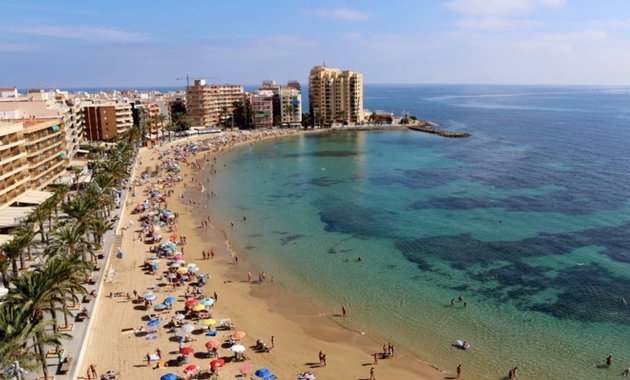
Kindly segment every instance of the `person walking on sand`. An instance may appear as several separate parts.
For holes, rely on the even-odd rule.
[[[612,357],[610,354],[606,359],[606,364],[609,368],[612,364]]]
[[[461,375],[461,364],[459,364],[456,369],[456,379],[459,379]]]
[[[344,317],[347,316],[347,311],[346,307],[342,305],[342,314]]]
[[[373,367],[371,367],[370,372],[370,376],[369,380],[376,380],[375,373],[375,368]]]
[[[371,356],[373,356],[373,363],[374,365],[378,365],[378,353],[375,353]]]

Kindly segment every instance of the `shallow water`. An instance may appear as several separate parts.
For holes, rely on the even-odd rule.
[[[401,108],[426,119],[438,121],[445,128],[466,129],[474,135],[467,139],[450,139],[409,131],[331,133],[280,139],[241,148],[220,157],[210,190],[219,193],[218,201],[211,201],[212,212],[224,221],[237,220],[233,233],[240,247],[282,286],[303,293],[304,297],[336,308],[343,304],[351,310],[350,320],[360,329],[400,344],[440,367],[450,369],[460,363],[473,378],[499,379],[517,364],[523,379],[616,378],[630,363],[627,343],[630,333],[630,285],[630,176],[627,143],[630,139],[630,97],[624,89],[574,87],[437,86],[366,86],[366,107],[399,112]],[[465,352],[451,347],[456,338],[466,339],[473,347]],[[612,369],[598,368],[608,354],[616,358]],[[468,301],[450,306],[450,299],[461,295]]]

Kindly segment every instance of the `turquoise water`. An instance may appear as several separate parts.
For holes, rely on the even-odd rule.
[[[287,138],[244,147],[222,156],[209,190],[219,193],[219,202],[211,201],[213,212],[222,219],[238,221],[232,233],[240,248],[283,286],[330,308],[348,305],[354,327],[399,344],[440,367],[452,370],[459,363],[477,379],[500,379],[512,366],[518,366],[523,379],[616,378],[629,364],[630,308],[623,300],[630,300],[630,178],[627,154],[629,98],[622,89],[570,88],[419,86],[376,86],[365,88],[367,106],[395,111],[391,103],[450,128],[471,130],[470,139],[449,139],[408,131],[370,132],[345,132]],[[463,352],[451,346],[456,337],[468,340],[473,348]],[[612,369],[598,368],[608,354],[616,358]],[[448,302],[461,294],[469,305]]]

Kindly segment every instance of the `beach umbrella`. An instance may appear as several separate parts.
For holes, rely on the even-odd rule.
[[[246,348],[246,347],[241,344],[236,344],[231,347],[230,348],[231,351],[237,353],[241,353],[245,352]]]
[[[172,296],[168,296],[170,297],[166,297],[164,301],[165,304],[171,304],[175,302],[176,300],[176,298]]]
[[[195,352],[194,348],[189,346],[187,346],[179,349],[179,353],[185,355],[189,355]]]
[[[220,342],[216,340],[209,340],[205,345],[206,348],[208,349],[217,348],[220,346]]]
[[[242,365],[241,365],[239,369],[240,369],[241,373],[245,373],[249,371],[252,367],[253,369],[253,364],[251,363],[246,363]]]
[[[255,375],[258,377],[263,378],[268,376],[271,375],[271,371],[269,369],[265,368],[260,368],[255,371]]]
[[[194,326],[193,326],[189,324],[186,324],[181,327],[181,329],[182,333],[186,334],[190,334],[193,330],[194,332]]]
[[[194,364],[190,364],[185,368],[183,372],[186,374],[194,374],[198,373],[200,369],[198,365]]]
[[[170,273],[168,276],[168,278],[172,280],[177,278],[177,274],[173,273]]]
[[[246,335],[246,333],[242,331],[237,331],[233,334],[232,335],[233,339],[238,340],[239,340],[245,337]]]
[[[177,271],[177,273],[182,274],[182,275],[188,273],[188,268],[179,268]]]
[[[162,303],[162,304],[155,305],[154,308],[155,311],[160,311],[164,310],[168,308],[167,305],[166,305]]]
[[[183,260],[183,256],[179,255],[176,255],[172,258],[176,261],[181,260]]]
[[[205,298],[201,300],[201,304],[205,306],[212,306],[214,304],[215,300],[212,298]]]
[[[199,268],[195,266],[191,267],[189,267],[188,270],[189,273],[195,273],[199,271]]]
[[[185,319],[185,315],[180,313],[176,313],[174,316],[174,319],[178,320],[182,320]]]
[[[222,367],[226,364],[225,363],[224,359],[216,359],[212,361],[211,360],[210,366],[213,370],[217,368]]]
[[[169,373],[164,375],[159,379],[162,380],[175,380],[177,379],[177,375],[172,373]]]
[[[187,275],[182,275],[181,277],[182,281],[183,279],[184,281],[189,279],[189,276]]]
[[[205,326],[211,326],[216,324],[216,320],[214,319],[203,319],[201,322],[202,325]]]
[[[205,306],[200,304],[193,306],[192,309],[193,311],[197,311],[196,312],[205,310]]]
[[[152,320],[147,323],[147,325],[152,327],[156,326],[160,324],[160,320],[158,319],[154,320]]]
[[[197,267],[197,264],[195,263],[190,263],[189,262],[188,267]]]
[[[147,295],[143,298],[147,301],[153,301],[157,298],[154,294],[150,294],[148,295]]]
[[[147,296],[153,294],[153,291],[151,290],[145,290],[143,293],[144,296]]]
[[[197,299],[191,298],[187,300],[186,299],[185,305],[189,307],[191,307],[195,306],[199,304],[199,300]]]
[[[175,240],[177,239],[178,235],[176,234],[171,234],[169,237],[170,239]]]
[[[180,262],[175,262],[170,265],[170,268],[180,268],[182,265],[182,263]]]

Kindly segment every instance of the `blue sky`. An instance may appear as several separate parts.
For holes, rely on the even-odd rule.
[[[212,82],[255,84],[265,79],[305,81],[312,66],[324,62],[329,65],[363,72],[367,83],[449,83],[630,85],[630,0],[365,0],[361,1],[231,0],[227,1],[153,0],[66,1],[2,0],[0,4],[0,86],[39,87],[136,86],[167,86],[183,84],[175,79],[188,73],[195,77],[205,77]]]

